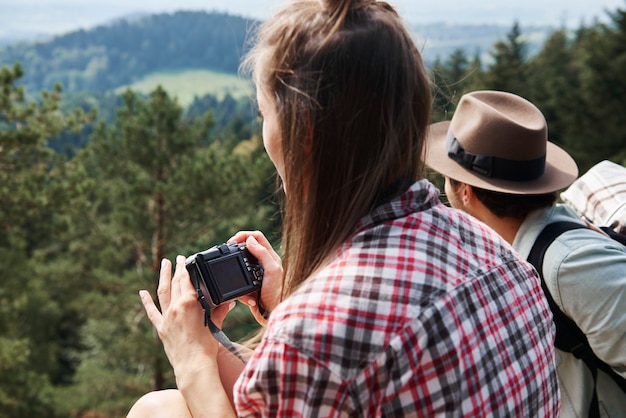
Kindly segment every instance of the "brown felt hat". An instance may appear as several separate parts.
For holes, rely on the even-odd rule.
[[[495,91],[476,91],[462,96],[451,121],[432,124],[429,128],[427,143],[426,164],[434,170],[452,179],[483,189],[512,194],[544,194],[560,190],[570,185],[578,176],[578,169],[574,159],[562,149],[547,140],[547,124],[541,111],[526,99],[510,93]]]

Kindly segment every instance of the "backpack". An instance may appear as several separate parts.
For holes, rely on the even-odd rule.
[[[614,371],[610,366],[595,355],[585,335],[578,327],[575,322],[562,312],[552,297],[543,278],[542,266],[546,250],[557,237],[566,231],[575,229],[588,228],[583,224],[565,221],[561,221],[547,225],[539,235],[534,244],[527,259],[535,268],[539,274],[541,285],[551,310],[556,327],[555,346],[561,350],[572,354],[583,361],[591,371],[594,381],[594,390],[588,417],[600,417],[596,389],[597,369],[601,370],[611,377],[626,395],[626,380]],[[626,246],[626,235],[621,234],[608,227],[601,227],[610,237]]]

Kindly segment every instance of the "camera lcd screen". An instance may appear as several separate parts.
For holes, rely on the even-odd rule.
[[[233,254],[233,255],[221,258],[210,263],[209,266],[214,278],[220,278],[216,280],[222,294],[226,295],[234,291],[240,290],[243,288],[248,288],[250,285],[246,279],[247,272],[243,270],[243,267],[237,254]]]

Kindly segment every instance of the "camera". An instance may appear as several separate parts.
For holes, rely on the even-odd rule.
[[[204,251],[188,257],[186,261],[186,267],[190,275],[192,282],[198,293],[199,300],[206,309],[205,302],[211,307],[215,307],[224,302],[235,299],[260,289],[263,277],[263,269],[256,258],[247,249],[244,243],[240,244],[224,244],[212,247]]]

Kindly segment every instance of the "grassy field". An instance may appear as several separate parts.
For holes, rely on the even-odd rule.
[[[121,87],[115,90],[118,94],[127,88],[129,88],[139,93],[148,94],[160,85],[167,91],[170,96],[177,97],[178,102],[181,106],[186,107],[191,104],[196,96],[201,97],[207,94],[211,94],[216,96],[221,99],[227,92],[235,98],[251,95],[253,91],[251,82],[233,74],[220,73],[207,70],[182,70],[174,72],[162,72],[152,74],[132,84]]]

